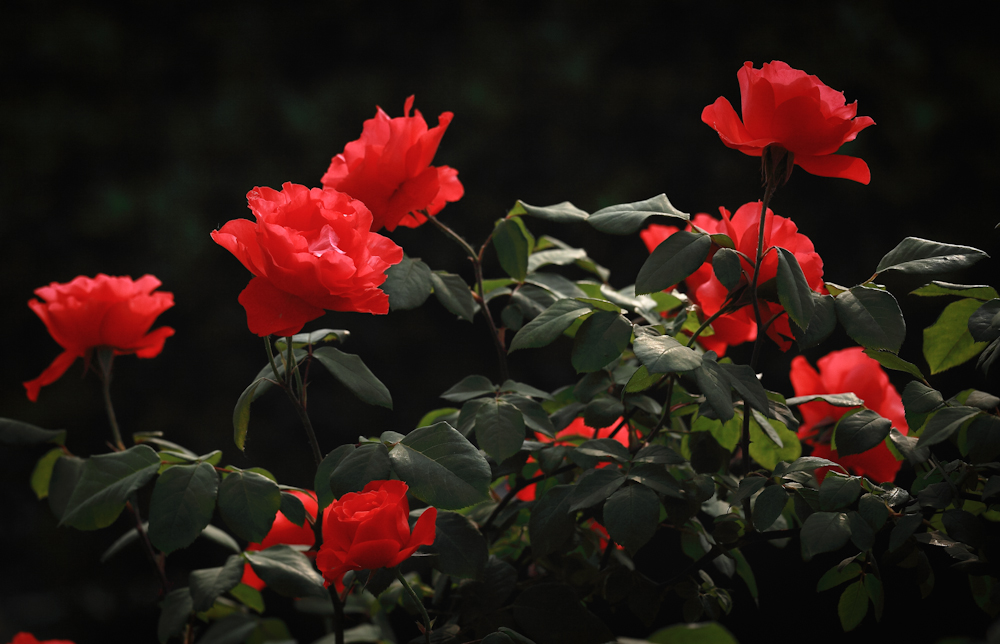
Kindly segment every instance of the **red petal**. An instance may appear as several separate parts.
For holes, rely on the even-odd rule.
[[[58,356],[53,361],[42,373],[38,378],[22,383],[26,389],[29,400],[36,401],[41,387],[51,384],[60,378],[69,368],[78,356],[68,351],[65,351]]]
[[[324,310],[306,302],[297,296],[277,289],[265,277],[254,277],[240,294],[238,301],[246,310],[249,330],[262,337],[269,335],[290,336],[299,332],[304,324],[323,315]]]
[[[870,169],[862,159],[844,155],[834,155],[814,156],[796,155],[793,162],[809,173],[819,176],[850,179],[866,185],[870,184]]]

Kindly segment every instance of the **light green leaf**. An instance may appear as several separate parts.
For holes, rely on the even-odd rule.
[[[986,346],[987,342],[975,342],[969,328],[969,319],[983,305],[978,299],[966,298],[949,304],[942,312],[936,322],[923,330],[923,353],[933,375],[964,363],[979,354]]]

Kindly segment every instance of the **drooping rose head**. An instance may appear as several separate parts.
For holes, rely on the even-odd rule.
[[[821,176],[846,178],[868,185],[871,171],[862,159],[834,153],[845,143],[854,140],[859,132],[875,122],[868,116],[857,117],[857,103],[846,104],[844,94],[827,86],[815,76],[793,68],[780,61],[772,61],[755,70],[752,62],[746,62],[737,74],[741,92],[742,121],[726,98],[720,97],[702,111],[702,121],[717,131],[724,145],[752,156],[760,156],[766,146],[777,145],[792,153],[796,164],[809,173]]]
[[[159,315],[174,304],[172,292],[153,292],[162,283],[152,275],[146,275],[137,280],[127,277],[114,277],[99,273],[95,278],[80,276],[65,284],[55,283],[36,289],[35,293],[40,299],[32,299],[27,304],[43,322],[53,338],[64,350],[38,378],[24,383],[29,400],[36,401],[41,387],[53,383],[61,377],[77,358],[89,359],[92,350],[99,348],[111,348],[116,355],[133,354],[143,358],[155,357],[161,352],[166,338],[175,334],[171,327],[162,327],[150,332],[150,328]]]
[[[905,435],[908,430],[901,398],[879,363],[865,354],[860,346],[832,352],[817,361],[819,371],[815,370],[802,355],[792,359],[790,377],[796,396],[815,394],[854,393],[863,400],[867,408],[892,421],[892,426]],[[884,443],[860,454],[841,456],[831,449],[829,432],[835,422],[848,412],[850,408],[836,407],[821,401],[813,401],[799,406],[804,420],[797,433],[802,441],[813,446],[813,455],[832,460],[842,465],[854,474],[867,476],[880,483],[893,480],[901,466]]]
[[[41,641],[36,638],[33,634],[25,632],[20,632],[15,635],[9,644],[75,644],[68,640],[47,640]]]
[[[408,487],[402,480],[370,481],[360,493],[347,493],[326,508],[323,520],[323,541],[316,562],[327,583],[334,583],[339,593],[344,590],[343,577],[347,571],[395,567],[414,553],[420,545],[433,545],[436,529],[436,508],[428,508],[417,520],[411,532],[408,520],[409,508],[406,495]]]
[[[315,534],[309,520],[314,521],[317,515],[318,505],[315,493],[296,490],[287,491],[302,502],[309,519],[300,526],[292,522],[280,510],[276,515],[271,528],[261,543],[249,543],[246,551],[259,551],[278,545],[299,545],[312,547],[315,543]],[[267,584],[255,573],[250,565],[246,565],[241,582],[258,590],[263,589]]]
[[[403,250],[388,238],[371,231],[372,216],[365,204],[341,192],[285,183],[280,192],[269,188],[256,188],[247,194],[249,206],[256,220],[238,219],[227,222],[221,229],[211,233],[213,240],[234,254],[254,276],[239,298],[246,311],[249,330],[261,336],[272,334],[289,336],[299,332],[304,324],[323,315],[325,310],[350,311],[384,314],[388,312],[388,297],[379,287],[386,279],[385,270],[402,260]]]
[[[403,117],[390,118],[380,107],[373,119],[365,121],[360,139],[347,143],[343,152],[334,157],[322,181],[323,186],[344,192],[365,203],[373,215],[371,230],[376,231],[384,227],[391,232],[396,226],[417,227],[427,219],[419,210],[435,216],[447,203],[457,201],[464,195],[464,189],[457,177],[457,171],[447,166],[430,166],[445,131],[453,118],[452,112],[441,113],[436,127],[430,129],[419,111],[410,117],[414,96],[410,96],[405,103]]]

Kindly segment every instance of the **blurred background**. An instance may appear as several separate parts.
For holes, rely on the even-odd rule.
[[[722,95],[738,106],[737,69],[778,58],[818,76],[877,122],[842,151],[866,159],[873,175],[870,186],[796,172],[771,205],[777,214],[792,218],[824,259],[826,279],[849,286],[868,279],[880,257],[907,235],[976,246],[998,257],[996,191],[1000,174],[1000,56],[991,25],[972,16],[945,18],[886,1],[830,2],[811,10],[769,11],[746,2],[412,2],[393,7],[357,0],[288,4],[248,0],[236,3],[131,3],[127,6],[42,1],[7,3],[0,29],[0,331],[6,339],[0,369],[0,415],[69,431],[69,449],[82,456],[105,451],[109,436],[98,383],[79,363],[30,404],[20,383],[37,376],[61,350],[26,304],[36,287],[85,275],[156,275],[177,302],[159,320],[177,330],[156,360],[118,359],[112,393],[123,432],[157,431],[201,454],[220,447],[233,465],[267,467],[287,484],[311,487],[311,454],[289,404],[274,392],[255,402],[246,453],[231,444],[233,403],[267,359],[236,298],[251,275],[208,235],[230,219],[249,216],[244,195],[255,186],[277,187],[287,181],[316,186],[328,165],[379,107],[398,117],[409,94],[432,127],[444,110],[456,114],[434,161],[457,168],[467,194],[439,217],[477,246],[518,198],[540,206],[568,199],[587,211],[665,193],[681,211],[718,213],[761,198],[759,162],[727,148],[700,119],[701,109]],[[35,460],[46,450],[0,446],[0,642],[21,629],[78,642],[152,641],[158,587],[137,547],[102,565],[97,556],[128,527],[126,520],[95,534],[61,529],[27,484]],[[393,393],[394,411],[364,406],[326,376],[316,376],[310,408],[324,449],[387,430],[408,432],[427,411],[447,403],[432,398],[468,374],[499,377],[484,322],[459,322],[432,299],[421,308],[380,317],[334,312],[306,326],[346,328],[353,332],[343,350],[360,355]],[[631,283],[648,252],[638,237],[607,237],[589,228],[528,220],[530,229],[587,248],[619,289]],[[566,342],[541,351],[514,354],[512,377],[548,390],[573,381]],[[471,280],[471,271],[460,250],[428,226],[389,235],[412,256]],[[884,276],[904,310],[910,330],[900,356],[923,367],[920,329],[932,323],[945,303],[905,295],[925,281]],[[969,385],[997,393],[997,385],[966,365],[931,381],[948,396]],[[792,356],[769,346],[763,358],[764,386],[790,394],[786,371]],[[186,569],[219,565],[224,552],[205,544],[168,561],[181,584]],[[948,280],[1000,286],[993,259]],[[933,599],[954,592],[971,604],[963,577],[941,579]],[[983,627],[957,616],[942,631],[981,635]],[[852,344],[841,333],[809,358]],[[815,618],[840,629],[829,600]],[[500,276],[490,256],[486,274]],[[748,361],[738,347],[729,355]]]

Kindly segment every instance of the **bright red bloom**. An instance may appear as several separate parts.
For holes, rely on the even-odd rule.
[[[304,324],[323,315],[325,309],[383,314],[388,312],[388,296],[378,287],[386,280],[385,269],[402,261],[403,250],[388,238],[371,231],[372,216],[365,204],[341,192],[285,183],[280,191],[260,186],[247,194],[248,204],[256,220],[238,219],[227,222],[221,229],[211,233],[213,240],[234,254],[254,276],[238,299],[246,311],[249,330],[262,337],[271,334],[290,336],[300,331]]]
[[[407,495],[408,486],[402,480],[370,481],[360,493],[347,493],[328,507],[323,518],[323,540],[316,562],[328,585],[332,582],[340,593],[344,591],[343,576],[347,571],[395,567],[412,555],[420,545],[433,545],[436,531],[436,508],[430,507],[421,514],[411,532],[408,521],[409,509]]]
[[[818,373],[802,355],[792,359],[790,377],[796,396],[853,392],[862,399],[867,408],[892,421],[892,426],[905,435],[908,429],[901,397],[878,362],[864,353],[860,346],[832,352],[817,361]],[[884,443],[860,454],[840,456],[829,446],[829,431],[835,422],[851,409],[843,407],[835,407],[820,400],[803,404],[799,407],[804,419],[797,432],[802,441],[813,446],[812,455],[835,461],[856,475],[865,475],[880,483],[893,480],[901,466]]]
[[[115,355],[134,354],[143,358],[153,358],[161,352],[166,338],[175,334],[171,327],[161,327],[151,332],[150,328],[159,315],[174,304],[172,292],[152,292],[162,283],[152,275],[145,275],[135,282],[129,277],[112,277],[101,273],[93,278],[79,276],[67,284],[53,282],[48,286],[39,288],[34,291],[43,301],[32,299],[27,304],[42,320],[52,337],[64,350],[38,378],[24,383],[29,400],[37,400],[40,388],[58,380],[77,358],[89,359],[92,350],[101,347],[113,349]]]
[[[315,521],[318,509],[315,493],[289,489],[288,493],[298,498],[303,504],[309,519],[300,526],[289,520],[280,510],[276,515],[271,528],[261,543],[249,543],[246,551],[259,551],[278,545],[302,545],[312,547],[315,543],[315,535],[310,520]],[[244,572],[241,582],[258,590],[263,589],[266,585],[264,581],[257,576],[250,565],[245,565]]]
[[[374,216],[370,229],[375,232],[384,226],[389,232],[399,225],[414,228],[425,222],[427,217],[417,211],[426,210],[431,216],[440,212],[447,202],[455,202],[463,196],[464,188],[457,178],[457,171],[447,166],[430,166],[445,131],[453,118],[452,112],[441,113],[437,127],[429,129],[421,113],[417,110],[414,117],[409,116],[415,96],[410,96],[405,103],[403,117],[391,118],[379,107],[373,119],[365,120],[361,137],[345,146],[344,152],[335,156],[322,180],[323,186],[344,192],[364,202]]]
[[[610,539],[609,533],[603,525],[593,519],[589,519],[582,524],[582,526],[592,531],[597,536],[600,549],[603,551],[607,546]],[[624,550],[624,547],[616,543],[615,546],[617,550]]]
[[[789,219],[775,215],[767,209],[764,236],[765,253],[758,285],[777,276],[778,258],[776,252],[765,252],[773,246],[781,247],[793,253],[810,287],[817,292],[823,292],[823,263],[809,238],[798,232],[797,226]],[[751,258],[756,258],[761,202],[743,204],[732,217],[727,209],[720,207],[721,221],[701,212],[690,223],[710,233],[724,233],[732,239],[738,251]],[[698,341],[708,350],[713,350],[721,357],[729,346],[756,339],[757,327],[751,306],[745,306],[735,312],[723,315],[711,324],[715,335],[698,337]],[[718,312],[726,301],[727,291],[715,275],[711,263],[713,253],[702,266],[684,281],[689,295],[701,309],[706,318]],[[779,316],[768,328],[767,333],[785,352],[790,346],[793,338],[787,316]],[[653,224],[639,234],[651,252],[664,240],[679,230],[675,227]],[[765,322],[783,310],[779,303],[760,300],[762,318]],[[752,265],[742,258],[744,279],[747,283],[752,273]]]
[[[793,68],[780,61],[763,64],[760,70],[755,69],[752,62],[746,62],[737,74],[741,92],[742,121],[728,100],[722,96],[702,110],[702,121],[717,131],[723,144],[751,156],[761,156],[764,148],[770,145],[780,146],[794,155],[794,163],[813,175],[844,178],[868,184],[870,180],[870,170],[862,159],[834,153],[845,143],[854,140],[859,132],[875,122],[869,117],[857,117],[857,103],[846,104],[844,94],[828,87],[815,76]]]
[[[16,634],[9,644],[75,644],[68,640],[51,640],[39,641],[33,634],[25,632],[21,632]]]

